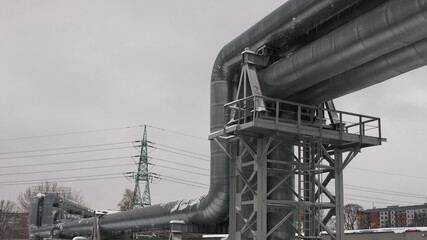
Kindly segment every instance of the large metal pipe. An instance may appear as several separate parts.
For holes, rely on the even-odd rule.
[[[379,57],[427,37],[427,2],[422,0],[391,0],[329,34],[302,48],[288,58],[279,61],[266,69],[260,76],[264,94],[273,97],[286,98],[300,91]]]
[[[290,0],[228,44],[219,53],[213,68],[211,83],[211,132],[222,128],[224,118],[223,105],[233,99],[233,84],[240,72],[241,52],[247,47],[256,50],[267,43],[279,40],[279,45],[296,38],[340,12],[365,0],[335,0],[323,1],[301,0]],[[181,220],[198,223],[213,223],[220,222],[226,219],[228,215],[228,177],[228,158],[215,143],[211,143],[211,180],[209,193],[204,198],[187,201],[176,201],[141,209],[104,216],[99,221],[102,231],[133,230],[155,226],[167,226],[171,220]],[[61,226],[61,233],[87,233],[91,226],[92,220],[86,221],[77,221],[65,223]]]
[[[427,39],[424,39],[415,43],[380,57],[374,60],[315,85],[288,98],[288,100],[309,104],[316,104],[324,102],[362,89],[381,82],[423,66],[427,65]]]
[[[211,132],[221,129],[224,123],[224,104],[234,100],[235,83],[240,72],[241,52],[247,47],[254,51],[265,45],[271,45],[275,47],[282,47],[325,22],[332,17],[358,4],[375,7],[371,0],[332,0],[324,1],[302,0],[290,0],[225,46],[220,52],[216,58],[212,72],[211,85]],[[183,220],[190,223],[210,224],[220,222],[226,219],[228,215],[229,176],[228,171],[228,160],[226,155],[216,143],[211,143],[211,180],[209,193],[200,199],[174,201],[166,204],[155,205],[151,207],[103,216],[99,222],[102,231],[113,231],[136,230],[146,228],[167,226],[171,220]],[[92,230],[93,218],[64,223],[59,226],[61,235],[87,234]],[[349,18],[343,18],[335,22],[338,26]],[[377,0],[378,4],[387,0]],[[224,143],[223,147],[228,148]]]

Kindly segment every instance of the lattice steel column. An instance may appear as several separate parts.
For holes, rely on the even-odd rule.
[[[133,209],[142,207],[151,206],[151,196],[150,191],[149,180],[150,176],[148,166],[148,154],[147,133],[146,126],[144,126],[143,138],[141,142],[141,148],[139,161],[138,166],[138,170],[135,177],[135,184],[134,191],[132,199],[131,208]],[[140,185],[141,181],[144,185],[144,190],[141,194]]]
[[[243,239],[267,239],[272,237],[284,239],[295,234],[294,217],[294,207],[288,205],[287,203],[294,200],[289,198],[291,194],[284,194],[284,192],[289,192],[293,191],[293,175],[292,171],[287,169],[290,163],[285,161],[291,157],[286,157],[283,159],[269,159],[268,156],[278,157],[283,156],[283,146],[289,149],[289,146],[273,136],[263,138],[251,137],[241,135],[233,146],[238,146],[235,156],[231,161],[233,163],[235,158],[235,164],[231,166],[231,181],[230,226],[230,238],[238,240]],[[276,153],[281,151],[281,155]]]
[[[258,96],[253,96],[238,100],[225,105],[225,109],[230,115],[224,119],[225,125],[223,129],[211,134],[210,138],[218,141],[217,138],[226,139],[232,144],[232,152],[228,154],[231,159],[230,176],[230,239],[276,239],[293,240],[297,232],[297,239],[319,239],[321,231],[325,230],[334,240],[342,240],[344,236],[344,226],[343,171],[357,154],[361,148],[380,145],[385,139],[381,138],[380,118],[372,117],[334,110],[331,102],[326,109],[322,105],[311,106]],[[257,97],[265,100],[266,111],[257,110]],[[335,232],[327,224],[334,215],[337,218]],[[367,124],[373,125],[377,132],[368,135],[366,131]],[[336,185],[330,189],[330,184]]]
[[[261,137],[254,137],[237,134],[232,146],[230,177],[230,239],[293,239],[296,232],[298,239],[319,239],[321,230],[326,230],[333,239],[343,239],[344,230],[343,225],[343,182],[342,173],[344,168],[357,154],[360,149],[358,145],[344,148],[340,148],[332,144],[324,144],[321,138],[306,136],[301,136],[297,146],[291,148],[286,137],[274,134]],[[328,227],[327,223],[333,215],[337,218],[336,233]],[[331,182],[335,182],[335,191],[331,191],[328,187]],[[296,149],[297,155],[293,152],[292,148]],[[343,153],[347,153],[344,161]],[[322,216],[325,210],[327,215]]]

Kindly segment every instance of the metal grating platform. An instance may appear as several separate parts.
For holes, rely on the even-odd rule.
[[[246,98],[229,103],[225,105],[225,110],[226,116],[224,122],[226,122],[223,129],[210,134],[209,139],[220,137],[226,138],[238,133],[257,136],[276,134],[285,136],[290,140],[294,140],[296,144],[301,136],[309,136],[322,138],[322,142],[345,147],[356,144],[365,147],[380,145],[385,139],[381,137],[381,125],[380,118],[319,107],[295,103],[287,101],[258,96],[251,96]],[[257,105],[262,101],[266,107],[264,111],[256,111]]]

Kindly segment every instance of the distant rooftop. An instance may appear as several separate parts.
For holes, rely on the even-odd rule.
[[[416,205],[404,206],[392,205],[394,206],[389,206],[385,208],[377,208],[363,210],[366,212],[373,212],[390,211],[402,210],[411,209],[421,209],[426,208],[427,210],[427,203],[423,203],[425,204]]]
[[[350,230],[345,230],[345,234],[356,234],[375,233],[392,233],[399,234],[407,232],[427,232],[427,227],[403,227],[401,228],[380,228],[370,229]],[[321,235],[328,235],[326,231],[322,231]]]

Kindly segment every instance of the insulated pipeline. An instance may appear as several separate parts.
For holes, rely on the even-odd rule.
[[[297,37],[345,9],[357,3],[364,2],[360,0],[333,0],[323,1],[301,0],[290,0],[225,46],[219,53],[212,70],[211,87],[211,133],[223,127],[224,121],[224,114],[223,105],[233,99],[233,82],[237,79],[240,72],[241,53],[245,47],[255,50],[270,42],[276,42],[280,45]],[[134,230],[163,226],[168,226],[171,220],[182,220],[189,222],[204,224],[211,224],[224,221],[228,216],[229,175],[228,173],[229,165],[227,157],[216,143],[211,143],[211,180],[209,193],[205,197],[186,201],[182,200],[140,209],[103,216],[99,222],[101,231]],[[76,221],[65,223],[61,226],[61,234],[71,234],[81,231],[87,233],[92,223],[92,218],[84,221]],[[229,147],[224,144],[225,149]]]
[[[288,0],[288,1],[224,47],[217,56],[213,67],[211,79],[211,123],[210,128],[211,132],[221,129],[224,124],[224,104],[234,100],[235,86],[240,73],[241,53],[247,46],[254,51],[265,45],[280,48],[306,34],[328,20],[341,14],[352,7],[362,5],[367,8],[362,11],[366,11],[387,0],[377,0],[374,5],[371,0],[324,0],[320,1],[306,0]],[[134,230],[168,226],[171,220],[183,220],[189,223],[212,224],[224,221],[228,216],[229,186],[229,162],[226,155],[221,148],[212,141],[211,146],[211,170],[210,189],[206,196],[189,200],[180,200],[115,214],[107,215],[100,218],[99,223],[102,232]],[[71,236],[79,234],[88,234],[92,230],[93,218],[87,218],[77,221],[71,221],[57,225],[62,236]],[[338,17],[334,24],[341,25],[359,14],[352,13],[347,16]],[[33,216],[31,223],[38,224]],[[223,148],[228,149],[228,145],[223,142]],[[34,206],[41,203],[34,201]],[[283,233],[290,233],[287,229]],[[423,8],[426,4],[420,4]],[[312,37],[311,41],[318,37]],[[45,228],[39,228],[41,232]]]
[[[379,57],[427,37],[427,1],[421,0],[390,0],[379,7],[363,15],[342,27],[302,48],[288,58],[278,61],[260,74],[264,94],[271,97],[286,98],[307,88]]]
[[[423,66],[427,65],[427,39],[424,39],[415,43],[385,55],[351,70],[343,73],[313,86],[288,98],[288,100],[309,104],[318,104],[362,89],[381,82]]]

